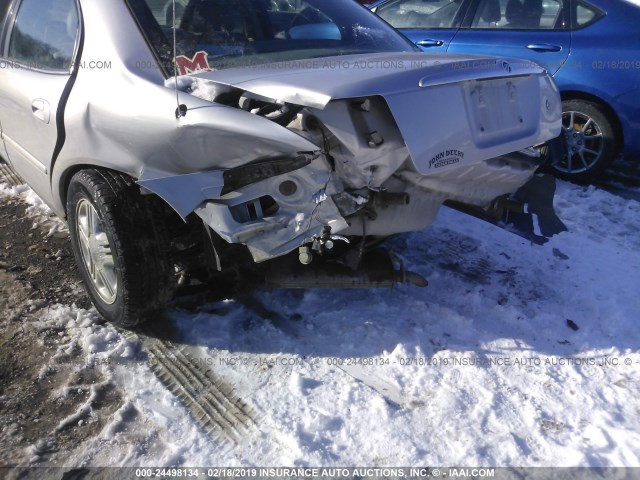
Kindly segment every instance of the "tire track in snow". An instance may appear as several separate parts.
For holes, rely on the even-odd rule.
[[[222,443],[238,444],[257,428],[253,409],[235,393],[233,386],[228,384],[221,378],[217,377],[211,369],[202,365],[187,352],[169,340],[159,339],[148,329],[143,329],[144,337],[137,337],[150,357],[150,368],[163,385],[178,398],[200,428],[209,436]]]

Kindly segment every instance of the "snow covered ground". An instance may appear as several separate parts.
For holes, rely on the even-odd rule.
[[[51,305],[41,310],[34,328],[57,327],[63,339],[53,360],[43,367],[40,377],[45,382],[56,360],[78,351],[83,364],[73,367],[80,370],[90,365],[100,373],[101,383],[89,385],[88,399],[70,415],[60,420],[57,431],[79,430],[98,421],[96,403],[107,384],[123,391],[116,410],[97,434],[54,459],[59,466],[413,466],[421,465],[514,466],[640,466],[640,295],[640,201],[590,186],[586,188],[559,181],[554,207],[568,229],[541,247],[475,218],[444,208],[431,229],[393,239],[392,246],[408,267],[430,279],[428,288],[401,286],[393,290],[318,290],[257,292],[251,299],[233,299],[169,313],[164,338],[120,331],[99,322],[95,312],[67,305]],[[232,415],[220,420],[221,432],[204,430],[193,407],[174,394],[158,374],[157,362],[171,357],[173,351],[187,356],[198,365],[201,385],[214,385],[220,395],[242,400],[249,420],[231,442]],[[33,204],[34,222],[47,213],[28,189],[13,189],[2,185],[0,197],[20,195]],[[16,461],[24,465],[41,460],[37,444]],[[70,388],[62,386],[50,395],[65,398]],[[190,394],[197,403],[205,391],[196,389]],[[200,373],[211,370],[209,381]],[[46,228],[64,229],[61,223]]]

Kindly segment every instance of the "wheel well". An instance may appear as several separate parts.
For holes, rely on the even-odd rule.
[[[618,152],[623,149],[624,141],[624,136],[622,127],[619,119],[614,110],[610,107],[608,103],[596,96],[577,91],[561,91],[561,101],[570,100],[584,100],[595,104],[602,109],[602,111],[611,122],[615,136],[615,148]]]
[[[202,259],[196,258],[201,252],[205,253],[204,249],[202,227],[203,221],[193,213],[184,221],[166,201],[159,196],[151,194],[159,200],[155,205],[164,222],[164,226],[171,244],[171,254],[174,260],[182,262],[186,264],[190,262],[189,269],[197,269],[194,265],[200,267],[204,265]],[[67,169],[60,178],[60,198],[66,212],[67,198],[72,178],[80,171],[89,170],[97,170],[127,176],[135,182],[136,178],[124,172],[90,164],[79,164]],[[239,246],[226,246],[230,248],[236,248],[229,257],[239,264],[238,259],[243,258]]]
[[[65,218],[66,216],[66,207],[68,191],[71,180],[76,173],[83,170],[100,170],[109,171],[120,174],[127,175],[129,174],[111,169],[90,164],[79,164],[69,168],[63,173],[60,179],[60,187],[59,194],[62,205],[65,210]],[[135,180],[135,177],[129,176]]]

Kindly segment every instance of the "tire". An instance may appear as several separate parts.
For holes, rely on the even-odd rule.
[[[564,146],[564,153],[560,159],[549,165],[549,169],[557,177],[580,183],[585,183],[593,180],[613,161],[615,154],[615,133],[611,122],[596,103],[575,99],[562,101],[562,138]]]
[[[66,206],[70,235],[75,258],[87,291],[95,307],[105,320],[121,327],[129,328],[140,324],[162,311],[173,295],[176,281],[169,253],[169,244],[164,227],[161,200],[153,196],[142,196],[138,187],[130,177],[108,170],[83,170],[73,175],[69,187]]]

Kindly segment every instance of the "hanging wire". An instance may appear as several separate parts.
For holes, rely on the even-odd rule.
[[[172,21],[173,43],[173,59],[174,71],[175,87],[177,108],[175,113],[176,119],[186,115],[186,106],[180,104],[179,99],[179,92],[178,75],[179,75],[177,59],[177,26],[176,19],[177,15],[176,0],[172,0]]]

